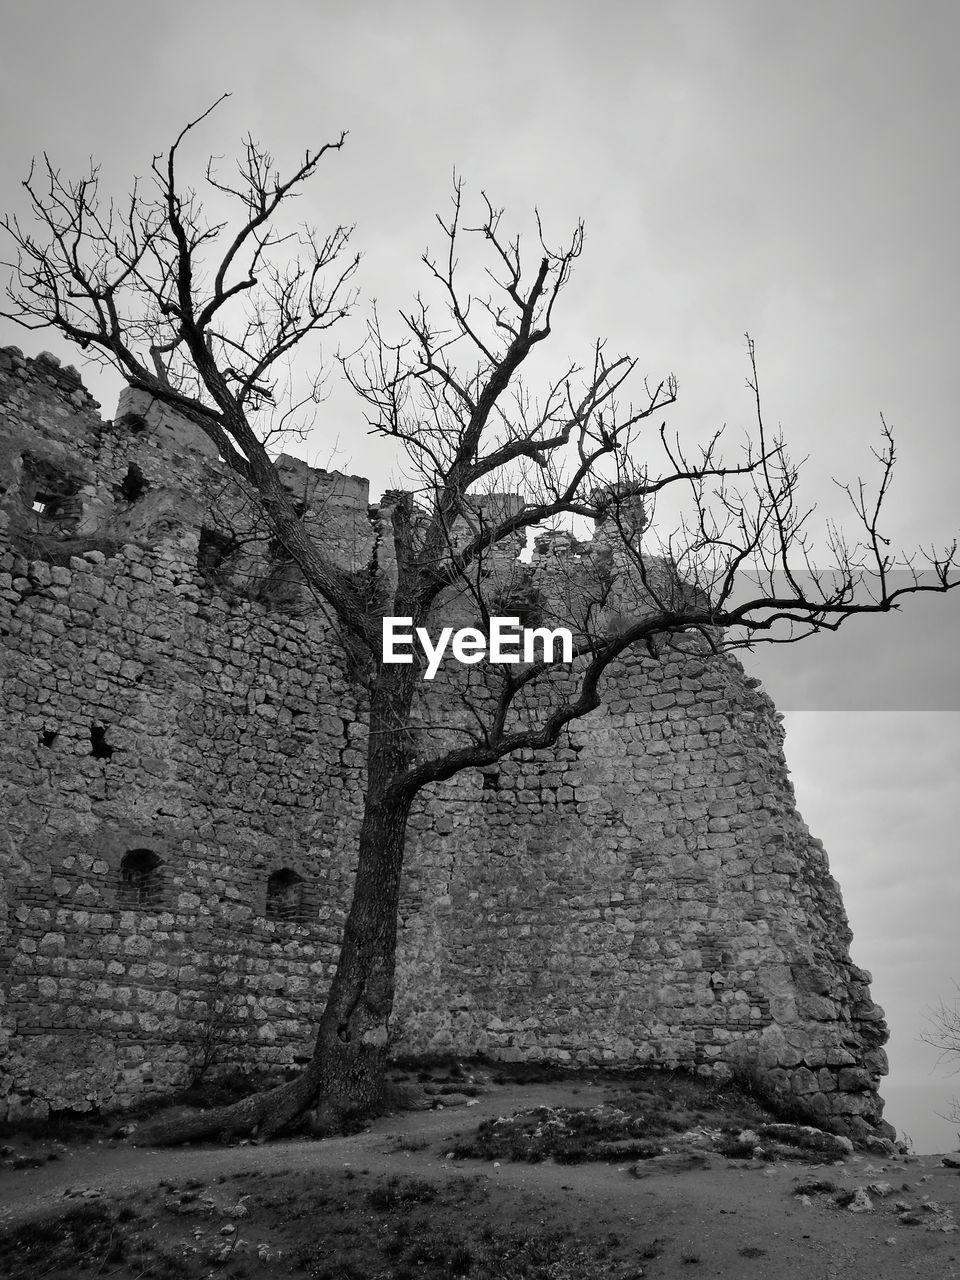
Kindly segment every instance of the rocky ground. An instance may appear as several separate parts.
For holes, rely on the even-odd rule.
[[[0,1150],[0,1275],[61,1280],[81,1274],[187,1280],[211,1275],[253,1280],[300,1275],[326,1280],[437,1280],[466,1275],[481,1280],[632,1280],[636,1277],[757,1277],[762,1280],[891,1280],[960,1277],[960,1155],[914,1157],[882,1149],[858,1153],[796,1126],[782,1125],[748,1100],[735,1107],[688,1083],[657,1091],[648,1082],[607,1079],[529,1083],[421,1074],[409,1099],[415,1109],[381,1119],[357,1135],[319,1140],[158,1151],[131,1145],[137,1136],[10,1136]]]

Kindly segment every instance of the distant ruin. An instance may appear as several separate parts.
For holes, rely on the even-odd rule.
[[[321,609],[302,596],[297,569],[253,518],[238,528],[236,490],[207,438],[141,396],[126,394],[114,422],[103,422],[74,369],[0,349],[0,793],[3,817],[0,915],[0,1118],[120,1107],[176,1088],[203,1070],[237,1065],[280,1071],[308,1057],[349,896],[364,773],[364,709],[346,652]],[[886,1026],[869,993],[870,975],[850,962],[848,922],[822,847],[797,815],[775,707],[734,659],[685,646],[629,655],[609,679],[607,705],[572,726],[563,746],[458,776],[423,793],[413,818],[400,924],[396,1048],[587,1064],[683,1066],[709,1074],[744,1068],[799,1099],[829,1126],[863,1137],[881,1125]],[[369,558],[390,496],[371,508],[366,482],[283,457],[277,463],[303,517],[345,564]],[[559,535],[541,538],[522,583],[549,592],[556,557],[592,554]]]

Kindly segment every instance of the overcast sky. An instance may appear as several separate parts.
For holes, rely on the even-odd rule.
[[[752,424],[743,332],[755,339],[766,411],[806,464],[806,491],[822,519],[843,514],[842,494],[828,479],[867,474],[882,412],[897,433],[899,460],[887,531],[901,548],[948,542],[957,532],[960,256],[957,249],[960,7],[951,2],[728,0],[576,4],[564,1],[460,3],[206,2],[63,4],[5,4],[0,83],[0,190],[5,208],[20,208],[17,186],[34,154],[45,149],[67,173],[98,157],[106,187],[121,193],[181,126],[226,89],[233,93],[198,140],[197,150],[230,155],[248,129],[284,161],[348,128],[346,149],[325,164],[301,212],[322,225],[355,221],[363,290],[388,313],[426,285],[418,255],[434,237],[432,214],[445,208],[455,167],[474,196],[483,188],[523,227],[538,205],[549,233],[560,240],[581,216],[588,226],[585,251],[567,295],[550,360],[584,357],[597,335],[638,356],[650,377],[677,374],[681,400],[670,422],[689,439],[725,422],[736,432]],[[853,624],[847,634],[746,658],[787,715],[787,751],[804,817],[826,844],[855,930],[854,959],[875,973],[874,996],[888,1011],[892,1031],[888,1118],[925,1150],[955,1145],[955,1131],[933,1115],[960,1081],[933,1072],[936,1055],[919,1042],[924,1012],[958,980],[957,780],[960,761],[956,643],[960,606],[932,597],[894,617]],[[375,490],[395,477],[365,437],[358,412],[345,398],[332,397],[304,456],[373,478]],[[78,358],[51,336],[19,333],[0,322],[0,340]],[[110,415],[117,383],[87,376]]]

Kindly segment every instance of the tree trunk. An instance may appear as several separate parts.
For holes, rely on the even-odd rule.
[[[384,1104],[384,1076],[394,995],[398,906],[406,831],[413,795],[392,795],[388,789],[407,761],[407,724],[413,684],[408,679],[378,681],[371,696],[367,789],[358,846],[357,870],[337,966],[320,1022],[312,1060],[299,1078],[233,1104],[179,1120],[160,1120],[137,1131],[135,1140],[142,1144],[169,1145],[227,1134],[254,1133],[267,1137],[289,1128],[307,1112],[315,1111],[321,1127],[333,1127],[350,1115],[375,1114]]]
[[[397,921],[401,872],[410,801],[388,803],[379,796],[368,796],[359,840],[358,863],[353,898],[347,919],[338,964],[319,1025],[313,1058],[307,1069],[312,1096],[301,1109],[317,1104],[320,1122],[333,1124],[349,1114],[376,1113],[384,1103],[384,1075],[389,1036],[389,1020],[394,1000]],[[287,1099],[278,1099],[277,1107],[265,1116],[263,1131],[274,1132],[289,1122]]]

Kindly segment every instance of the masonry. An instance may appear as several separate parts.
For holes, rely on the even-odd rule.
[[[322,610],[303,597],[296,569],[244,505],[208,440],[145,398],[127,393],[113,422],[103,422],[75,370],[10,348],[0,351],[0,858],[0,1118],[122,1107],[180,1086],[199,1071],[236,1065],[279,1072],[308,1058],[348,901],[364,780],[364,705],[347,653]],[[396,1048],[578,1063],[682,1065],[722,1076],[745,1066],[801,1099],[832,1127],[862,1136],[880,1125],[886,1025],[869,992],[870,976],[849,959],[850,929],[822,847],[798,816],[783,756],[780,716],[738,662],[693,644],[628,656],[608,678],[606,705],[573,726],[560,747],[466,773],[421,793],[413,816],[401,911]],[[371,507],[365,480],[319,471],[285,455],[276,463],[304,521],[343,565],[367,563],[392,496]],[[587,563],[604,549],[544,535],[522,580],[548,591],[564,555]],[[457,674],[446,671],[423,698],[421,732],[457,692]]]

